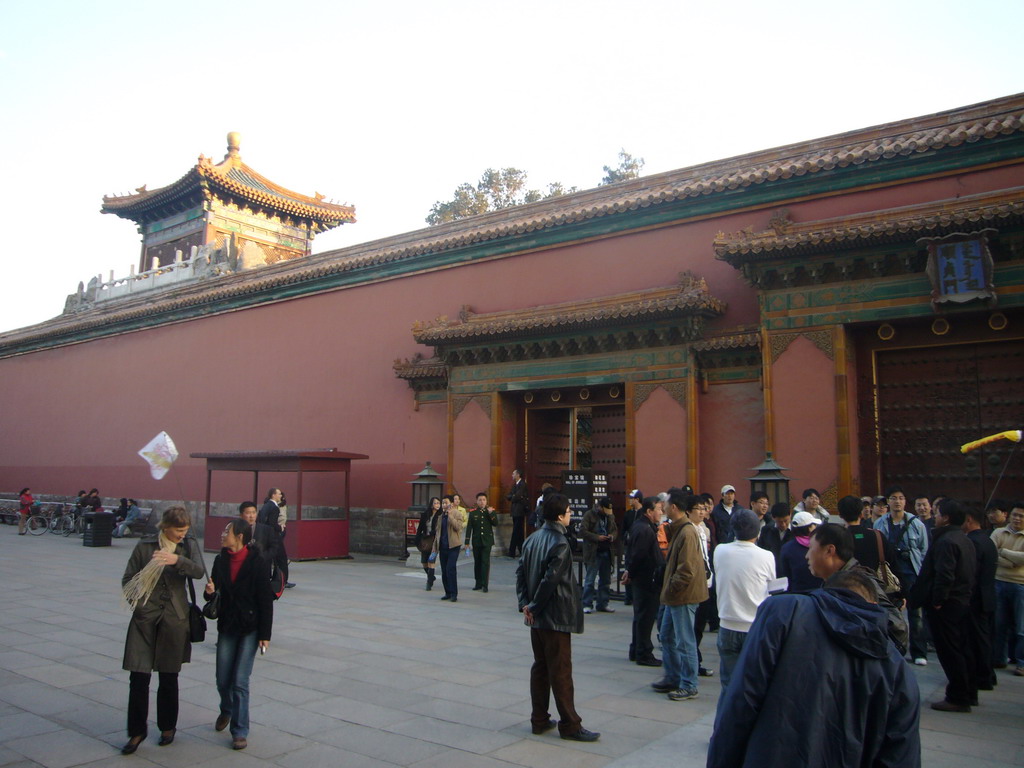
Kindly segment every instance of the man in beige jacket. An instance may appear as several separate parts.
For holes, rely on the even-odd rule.
[[[695,633],[695,618],[698,605],[709,598],[708,576],[697,530],[684,511],[695,506],[696,500],[689,500],[681,493],[672,493],[667,503],[667,513],[670,520],[668,535],[670,541],[660,601],[665,607],[659,634],[663,645],[664,679],[652,684],[655,691],[667,694],[670,700],[679,701],[695,698],[697,694],[698,666],[697,644]]]
[[[995,668],[1004,668],[1007,663],[1007,650],[1009,645],[1009,662],[1015,664],[1014,675],[1024,676],[1024,502],[1014,502],[1009,515],[1006,526],[993,531],[991,538],[997,549],[998,554],[995,581],[997,601],[996,608],[996,631],[993,646]]]
[[[465,514],[454,502],[452,495],[445,495],[442,500],[442,513],[437,525],[437,532],[434,543],[434,551],[440,562],[442,582],[445,594],[441,599],[457,602],[458,595],[457,574],[456,567],[463,543],[463,532],[467,522]]]

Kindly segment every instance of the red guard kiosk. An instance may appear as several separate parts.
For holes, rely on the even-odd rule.
[[[253,472],[253,499],[260,503],[260,473],[292,473],[296,474],[295,483],[294,505],[290,499],[287,544],[289,558],[297,560],[304,560],[347,557],[349,553],[349,510],[351,461],[370,458],[363,454],[341,452],[336,449],[312,451],[241,451],[210,453],[191,453],[190,458],[206,459],[207,469],[204,546],[207,551],[220,550],[220,534],[231,517],[210,516],[210,505],[213,471]],[[302,513],[304,473],[344,473],[344,503],[338,506],[341,516],[336,518],[303,519]]]

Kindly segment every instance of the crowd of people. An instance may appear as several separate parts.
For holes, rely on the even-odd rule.
[[[925,665],[931,648],[948,679],[944,697],[930,706],[943,712],[970,712],[981,692],[994,689],[999,668],[1024,677],[1024,503],[994,501],[980,511],[949,498],[912,497],[897,485],[878,497],[843,497],[831,514],[814,488],[805,490],[795,508],[755,492],[747,509],[738,502],[734,486],[725,485],[717,499],[684,485],[650,497],[634,489],[620,528],[610,499],[602,496],[577,527],[585,572],[581,584],[573,575],[574,550],[569,499],[548,486],[537,500],[528,536],[525,513],[515,517],[524,527],[516,578],[517,603],[530,632],[534,660],[530,683],[533,733],[557,729],[563,739],[595,742],[601,735],[584,728],[573,701],[571,635],[582,631],[584,614],[611,611],[611,581],[619,552],[624,558],[621,579],[632,614],[628,661],[661,670],[650,689],[673,703],[698,697],[701,678],[717,674],[704,666],[701,647],[705,631],[716,632],[721,686],[708,766],[797,763],[918,765],[920,697],[911,665]],[[230,728],[233,749],[247,747],[249,680],[256,654],[269,648],[274,600],[287,587],[286,508],[282,491],[273,487],[261,507],[246,501],[221,535],[222,547],[208,576],[187,510],[174,506],[163,513],[156,535],[143,537],[135,547],[121,582],[132,611],[123,664],[130,673],[127,755],[135,752],[146,737],[151,675],[158,672],[157,723],[162,747],[174,741],[177,719],[177,674],[190,655],[188,583],[207,576],[203,593],[218,624],[216,681],[221,704],[215,730]],[[457,562],[462,553],[473,554],[474,589],[487,593],[498,515],[483,491],[468,511],[457,493],[431,499],[415,534],[429,592],[440,567],[444,601],[458,602]],[[518,471],[508,501],[526,499]],[[799,702],[804,714],[798,728],[785,711]],[[134,502],[126,498],[122,504],[128,524]],[[553,693],[559,720],[552,719],[548,703]]]
[[[663,668],[651,689],[678,703],[698,696],[699,678],[715,674],[703,665],[700,647],[704,630],[716,631],[722,689],[708,764],[718,766],[778,763],[789,760],[827,764],[920,764],[919,693],[910,665],[924,666],[932,649],[948,680],[944,698],[930,703],[933,710],[969,713],[982,692],[997,685],[995,670],[1011,667],[1016,676],[1024,673],[1024,502],[993,502],[980,511],[949,498],[912,497],[900,486],[890,487],[884,496],[840,498],[835,514],[822,507],[819,491],[806,488],[795,508],[755,493],[747,509],[737,502],[734,486],[725,485],[718,500],[684,486],[650,497],[632,490],[620,535],[609,498],[600,498],[578,527],[586,573],[578,599],[583,613],[607,610],[614,541],[623,542],[625,600],[634,610],[627,658],[638,665]],[[547,730],[547,688],[554,692],[563,739],[585,733],[572,705],[570,688],[555,675],[555,663],[571,669],[569,644],[534,640],[534,732]],[[536,533],[527,538],[519,570],[519,604],[534,630],[545,615],[544,579],[532,582],[529,575],[547,568],[561,573],[572,543],[552,556],[552,531],[565,538],[568,518],[558,527],[561,511],[544,505],[543,532],[548,564],[528,558]],[[799,703],[806,715],[798,730],[784,710]],[[566,633],[580,631],[583,622],[551,628]],[[655,656],[655,630],[663,658]]]

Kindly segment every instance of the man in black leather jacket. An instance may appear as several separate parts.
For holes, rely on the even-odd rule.
[[[585,730],[575,709],[571,654],[571,633],[583,633],[583,616],[580,589],[572,574],[572,554],[565,532],[571,515],[568,500],[564,495],[555,493],[548,497],[543,506],[544,526],[526,540],[517,572],[517,593],[520,611],[524,614],[524,623],[531,628],[531,642],[534,655],[530,684],[532,707],[531,721],[533,733],[540,734],[555,727],[556,722],[550,718],[548,707],[552,691],[560,718],[557,724],[561,738],[587,742],[597,741],[600,734]]]

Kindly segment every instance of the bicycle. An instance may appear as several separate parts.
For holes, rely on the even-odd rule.
[[[26,531],[35,536],[41,535],[47,531],[50,524],[50,520],[42,514],[38,513],[34,513],[28,516],[26,523]]]
[[[79,524],[80,517],[73,506],[69,509],[67,505],[62,505],[59,509],[54,512],[49,522],[49,529],[51,533],[58,535],[69,536],[76,528]]]

